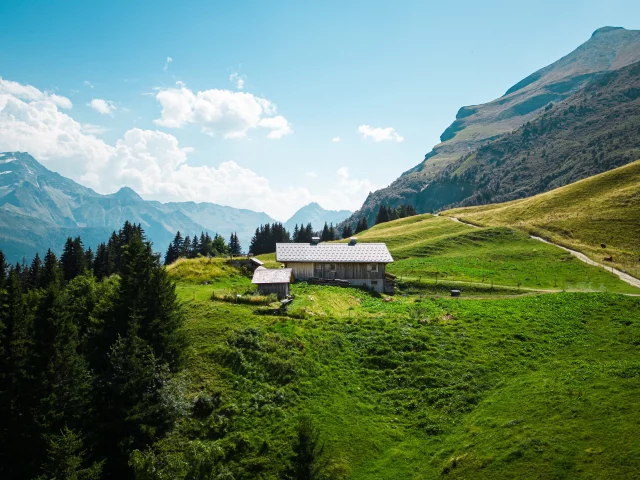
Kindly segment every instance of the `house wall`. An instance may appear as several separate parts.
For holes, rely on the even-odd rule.
[[[379,292],[383,292],[386,264],[382,263],[378,263],[378,271],[375,272],[368,269],[368,265],[376,265],[371,263],[334,263],[335,267],[335,271],[331,271],[329,263],[295,262],[285,262],[285,267],[293,269],[294,279],[302,281],[307,280],[312,277],[328,279],[339,279],[346,280],[353,285],[363,285],[373,289]]]
[[[258,290],[262,295],[276,294],[279,300],[285,298],[289,295],[289,283],[279,283],[277,284],[258,284]]]

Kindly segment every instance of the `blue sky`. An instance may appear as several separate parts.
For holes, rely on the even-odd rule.
[[[21,127],[1,128],[0,150],[26,149],[50,168],[107,194],[126,183],[148,199],[207,201],[262,210],[283,221],[303,204],[316,200],[327,208],[358,208],[370,189],[383,187],[421,161],[462,106],[485,102],[497,97],[522,78],[566,54],[588,39],[595,29],[607,25],[640,29],[640,2],[624,1],[536,2],[520,7],[515,2],[331,2],[172,2],[20,1],[4,0],[0,4],[0,73],[7,92],[19,99],[4,110],[25,119]]]

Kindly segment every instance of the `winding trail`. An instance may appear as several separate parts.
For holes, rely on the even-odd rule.
[[[607,266],[591,259],[582,253],[551,242],[541,237],[530,235],[530,238],[555,246],[566,251],[580,260],[590,265],[603,268],[618,276],[621,280],[634,287],[640,288],[640,280],[626,273],[612,267]],[[446,217],[456,222],[475,228],[483,228],[476,225],[463,221],[456,217]]]

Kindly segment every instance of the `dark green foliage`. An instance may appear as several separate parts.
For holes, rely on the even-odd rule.
[[[240,243],[237,235],[234,231],[230,236],[230,239],[228,244],[228,248],[229,254],[233,256],[237,256],[241,255],[242,251]]]
[[[281,223],[274,223],[272,224],[266,224],[256,228],[256,231],[251,241],[249,251],[255,255],[258,255],[268,253],[272,253],[276,251],[276,243],[287,243],[291,242],[291,237],[289,233]],[[300,236],[300,232],[298,232],[298,236]]]
[[[342,237],[343,239],[347,239],[354,235],[353,229],[351,224],[349,223],[347,223],[344,227],[342,231]]]
[[[65,281],[69,281],[81,274],[89,267],[81,239],[77,237],[73,239],[69,237],[66,242],[63,252],[60,259],[63,273],[63,277]]]
[[[48,250],[43,264],[37,255],[28,268],[26,262],[11,269],[0,293],[0,410],[4,413],[0,431],[0,478],[76,479],[131,478],[128,461],[131,452],[161,438],[179,417],[188,415],[190,407],[175,375],[181,366],[187,346],[181,330],[182,320],[173,284],[146,240],[140,225],[127,224],[106,243],[99,246],[92,270],[90,265],[91,254],[84,251],[80,238],[68,240],[61,262]],[[100,272],[101,280],[91,273]]]
[[[363,231],[368,230],[369,227],[368,222],[366,216],[360,219],[357,224],[354,233],[357,234]]]
[[[311,243],[312,238],[315,234],[311,223],[309,223],[305,226],[301,224],[299,228],[296,224],[292,239],[293,243]]]
[[[327,225],[326,221],[325,224],[321,233],[320,238],[321,241],[331,241],[339,239],[338,233],[333,225],[334,224]]]
[[[41,469],[47,473],[38,477],[38,480],[100,480],[104,462],[97,462],[87,467],[86,462],[87,451],[83,449],[83,442],[81,436],[66,427],[57,435],[51,436],[47,452],[47,458],[45,463]]]
[[[410,205],[401,205],[396,208],[388,207],[384,205],[380,205],[379,209],[377,214],[375,223],[376,225],[387,222],[416,215],[416,211],[414,207]]]
[[[229,249],[225,242],[223,237],[216,233],[213,238],[206,232],[201,232],[200,236],[195,234],[192,241],[189,236],[183,240],[181,233],[177,232],[176,236],[169,246],[165,255],[164,264],[168,265],[174,262],[179,258],[196,258],[200,256],[207,257],[213,257],[226,255]]]
[[[292,469],[292,476],[297,480],[316,480],[323,477],[321,475],[321,464],[324,448],[319,439],[319,432],[311,417],[307,416],[302,416],[299,421],[296,440],[293,446]]]

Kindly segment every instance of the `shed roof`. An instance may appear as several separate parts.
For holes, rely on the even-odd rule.
[[[252,282],[254,284],[267,284],[290,283],[292,279],[292,268],[268,269],[261,266],[254,271]]]
[[[254,257],[251,257],[250,260],[253,263],[259,266],[265,265],[264,264],[264,262],[263,262],[258,259]]]
[[[335,243],[321,243],[316,245],[312,245],[307,243],[276,243],[276,260],[280,262],[324,262],[347,263],[363,263],[367,262],[376,263],[392,263],[393,259],[387,248],[386,244],[382,243],[358,243],[354,245]]]

